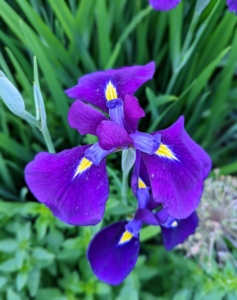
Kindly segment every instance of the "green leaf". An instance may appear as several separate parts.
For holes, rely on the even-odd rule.
[[[7,280],[7,278],[5,277],[0,276],[0,289],[6,284]]]
[[[16,281],[16,286],[18,291],[21,291],[26,284],[28,278],[28,274],[25,272],[20,272],[17,274]]]
[[[36,260],[49,261],[53,261],[55,257],[55,255],[44,249],[39,247],[38,247],[34,249],[33,250],[33,254],[34,258],[38,259]]]
[[[149,226],[142,228],[140,232],[140,241],[143,242],[149,239],[154,237],[155,236],[159,233],[160,233],[160,227],[158,226]]]
[[[6,239],[1,241],[0,242],[0,251],[7,253],[10,253],[16,251],[17,247],[17,245],[18,245],[16,240],[12,239]]]
[[[13,272],[17,270],[18,269],[17,266],[16,260],[13,258],[7,260],[1,264],[0,265],[0,270],[6,272],[6,273],[11,272]]]
[[[105,295],[111,293],[111,287],[108,285],[104,283],[100,282],[96,284],[96,287],[95,294],[100,295]]]
[[[39,269],[35,268],[29,272],[29,274],[27,283],[27,287],[31,297],[35,297],[37,294],[40,284],[41,271]]]
[[[21,297],[17,294],[11,289],[9,288],[7,291],[7,300],[21,300]]]

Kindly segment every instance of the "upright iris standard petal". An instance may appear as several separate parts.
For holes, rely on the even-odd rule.
[[[124,99],[126,94],[134,94],[139,87],[147,81],[152,78],[155,70],[155,66],[154,61],[144,66],[140,66],[126,67],[120,69],[95,72],[91,74],[83,76],[79,79],[78,84],[74,87],[65,91],[67,95],[72,98],[78,98],[86,102],[90,103],[107,112],[109,112],[105,102],[112,100],[116,98],[120,98]]]
[[[138,123],[139,119],[145,116],[145,112],[144,111],[140,106],[138,100],[134,96],[130,95],[126,95],[124,99],[124,110],[125,126],[128,132],[131,133],[136,131],[138,126]]]
[[[85,134],[89,134],[96,135],[96,129],[99,123],[104,120],[108,120],[108,118],[103,114],[99,111],[92,107],[86,104],[82,101],[80,100],[76,100],[72,105],[69,110],[68,115],[68,122],[71,127],[77,129],[79,133],[83,135]]]
[[[227,0],[226,3],[229,9],[229,11],[234,13],[237,14],[237,0]]]
[[[161,137],[161,144],[154,155],[142,154],[149,176],[154,200],[159,203],[162,203],[164,207],[171,216],[178,219],[183,219],[188,217],[196,208],[199,202],[203,188],[203,182],[211,167],[210,159],[207,155],[194,141],[190,142],[190,138],[184,130],[184,120],[182,116],[177,122],[167,129],[160,131]]]
[[[132,145],[133,141],[131,137],[130,137],[125,129],[116,123],[115,123],[111,121],[103,121],[98,125],[97,130],[97,135],[99,140],[99,144],[101,148],[105,150],[109,150],[115,147],[118,148],[126,148]]]
[[[55,154],[43,152],[36,155],[35,159],[26,166],[25,173],[25,179],[30,189],[37,199],[48,207],[53,213],[57,217],[62,221],[69,224],[78,225],[94,225],[101,221],[104,213],[106,203],[109,193],[108,177],[106,171],[105,159],[102,160],[99,166],[94,165],[84,157],[84,152],[89,146],[81,146]]]
[[[160,11],[167,11],[173,9],[179,4],[181,0],[148,0],[150,4],[153,8],[154,9]]]
[[[123,221],[111,225],[105,228],[95,235],[88,248],[87,257],[91,265],[92,270],[99,279],[109,284],[113,285],[117,285],[121,283],[128,275],[131,272],[135,265],[138,257],[140,245],[138,238],[134,237],[126,231],[125,227],[127,222]]]
[[[176,246],[184,241],[190,235],[194,233],[198,225],[198,217],[196,213],[197,212],[193,212],[188,218],[180,220],[177,220],[176,226],[171,226],[168,228],[161,225],[162,236],[164,245],[167,251],[171,250],[172,249]]]

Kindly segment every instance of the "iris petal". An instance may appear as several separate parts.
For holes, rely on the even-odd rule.
[[[182,116],[178,121],[169,128],[158,132],[161,134],[161,143],[169,147],[170,150],[177,159],[171,159],[157,155],[150,155],[143,153],[142,157],[146,165],[149,176],[154,200],[159,203],[163,203],[164,207],[170,215],[177,219],[187,218],[196,208],[199,202],[203,188],[203,182],[210,170],[211,166],[211,162],[209,157],[202,148],[195,143],[187,134],[184,129],[184,120]]]
[[[177,226],[168,228],[161,226],[162,236],[164,245],[167,251],[171,250],[172,249],[176,246],[184,241],[190,235],[194,233],[198,225],[198,217],[196,213],[197,212],[193,212],[188,218],[176,221],[178,222]]]
[[[160,11],[167,11],[173,9],[179,4],[181,0],[148,0],[150,4],[153,8],[154,9]]]
[[[139,87],[147,81],[151,79],[153,75],[155,70],[155,66],[154,61],[148,64],[143,66],[138,66],[126,67],[119,69],[115,70],[111,69],[106,71],[101,71],[92,73],[84,76],[80,78],[77,85],[65,91],[68,96],[72,98],[80,99],[93,105],[98,107],[108,113],[108,109],[106,105],[107,100],[106,96],[110,100],[117,95],[118,98],[124,99],[126,94],[134,94]],[[114,88],[107,89],[108,85]]]
[[[109,150],[113,148],[126,148],[133,144],[133,140],[129,136],[126,130],[118,124],[111,121],[102,121],[97,128],[97,135],[99,140],[99,144],[101,148],[105,150]]]
[[[103,281],[109,284],[113,285],[117,285],[121,283],[128,275],[131,272],[135,265],[138,257],[140,245],[138,238],[133,237],[128,239],[127,243],[119,244],[119,243],[125,231],[126,222],[122,221],[111,225],[103,229],[95,235],[88,248],[87,257],[91,265],[93,271],[98,278]]]
[[[236,14],[237,14],[237,1],[235,0],[227,0],[226,2],[230,12],[232,12]]]
[[[33,161],[26,166],[25,173],[25,179],[30,189],[37,199],[48,207],[57,218],[66,223],[76,225],[94,225],[101,221],[103,216],[107,199],[109,194],[108,177],[106,171],[105,159],[102,160],[99,166],[94,166],[91,162],[84,158],[84,152],[89,146],[83,146],[81,147],[76,147],[70,150],[66,150],[56,154],[52,154],[44,152],[38,154]]]
[[[126,95],[124,99],[124,110],[125,126],[128,132],[131,133],[136,131],[138,126],[138,123],[139,119],[145,116],[145,112],[144,111],[140,106],[138,100],[134,96],[130,95]]]
[[[90,106],[86,104],[82,101],[80,100],[76,100],[72,105],[69,110],[68,115],[68,122],[71,127],[77,129],[79,133],[83,135],[85,134],[89,134],[96,135],[96,129],[99,123],[104,120],[108,120],[106,116],[101,113],[101,112]]]

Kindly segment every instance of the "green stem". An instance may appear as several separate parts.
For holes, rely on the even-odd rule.
[[[28,122],[36,127],[40,128],[39,129],[41,128],[41,124],[36,118],[26,111],[24,111],[24,112],[20,117],[24,119]]]
[[[129,173],[123,171],[122,182],[122,188],[121,193],[122,203],[127,205],[127,198],[128,182],[128,175]]]
[[[52,140],[47,127],[46,127],[42,130],[41,131],[44,137],[45,141],[46,144],[49,152],[51,153],[55,153],[54,144],[53,146]]]

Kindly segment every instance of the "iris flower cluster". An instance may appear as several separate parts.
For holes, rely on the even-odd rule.
[[[170,250],[194,232],[198,224],[198,218],[195,211],[199,203],[203,188],[203,183],[211,168],[211,162],[209,157],[202,148],[191,139],[184,129],[184,120],[182,116],[169,128],[148,134],[138,131],[138,120],[146,115],[134,94],[139,87],[153,77],[156,65],[152,62],[144,66],[125,67],[117,70],[100,71],[81,77],[76,86],[67,90],[66,94],[75,100],[69,110],[68,117],[69,125],[81,134],[91,134],[98,137],[98,142],[92,145],[80,146],[54,154],[44,152],[37,155],[34,160],[28,164],[25,170],[25,178],[30,189],[37,199],[48,207],[57,218],[69,224],[76,225],[94,225],[102,221],[109,192],[109,183],[106,168],[106,156],[111,153],[132,148],[136,151],[136,158],[131,179],[131,185],[134,195],[137,199],[137,209],[131,221],[124,220],[106,227],[96,234],[89,246],[87,257],[96,276],[107,283],[116,285],[121,283],[134,267],[139,253],[139,232],[143,223],[161,227],[163,241],[166,249]]]

